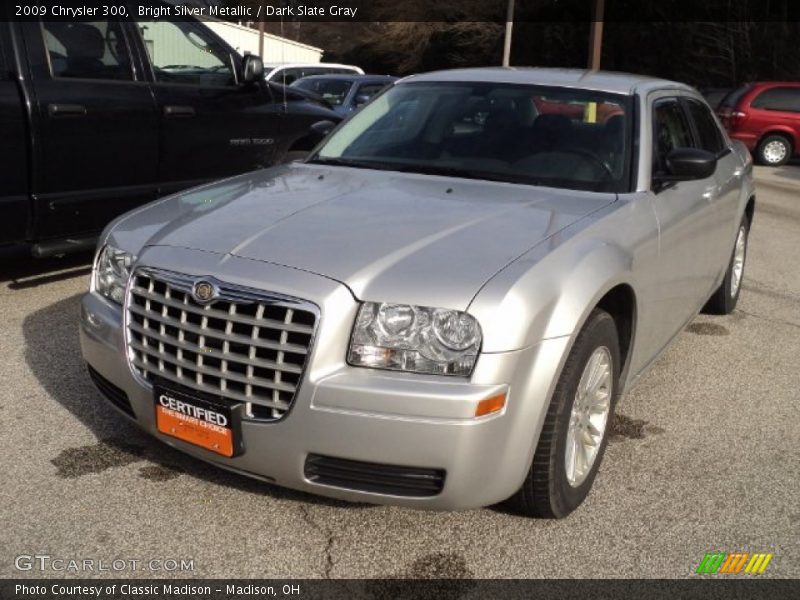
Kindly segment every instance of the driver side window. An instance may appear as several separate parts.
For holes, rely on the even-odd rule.
[[[137,22],[157,82],[219,87],[237,85],[231,56],[203,31],[193,27],[191,23],[155,20]]]
[[[658,100],[654,107],[653,118],[653,163],[652,170],[653,174],[666,174],[666,159],[670,152],[677,148],[685,148],[694,146],[691,130],[685,114],[677,99]]]

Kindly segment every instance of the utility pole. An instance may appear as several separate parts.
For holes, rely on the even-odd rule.
[[[264,17],[265,13],[264,4],[263,0],[262,0],[261,5],[261,17],[258,23],[259,39],[258,50],[258,54],[262,61],[264,60],[264,44],[265,24]]]
[[[591,70],[599,70],[601,65],[602,42],[603,32],[604,6],[605,0],[593,0],[592,18],[590,35],[588,67]]]
[[[503,60],[502,65],[506,67],[510,66],[510,59],[511,47],[513,24],[515,0],[508,0],[506,20],[505,36],[504,41]]]

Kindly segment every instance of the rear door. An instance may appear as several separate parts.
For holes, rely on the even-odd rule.
[[[211,180],[261,168],[273,163],[276,155],[275,122],[281,107],[272,102],[265,84],[258,83],[241,85],[238,80],[242,60],[218,37],[199,22],[138,19],[134,25],[139,50],[148,66],[148,73],[159,109],[161,158],[159,173],[162,193],[175,191]]]
[[[29,151],[26,127],[27,117],[18,83],[14,78],[19,73],[14,65],[12,44],[12,24],[0,21],[0,133],[0,154],[3,158],[0,175],[0,244],[19,242],[26,238],[29,215],[28,186],[28,163]]]
[[[98,231],[115,216],[155,197],[158,156],[158,124],[155,102],[131,55],[130,41],[119,21],[103,19],[90,22],[21,22],[35,100],[33,135],[38,144],[33,156],[34,237],[38,239],[77,236]]]

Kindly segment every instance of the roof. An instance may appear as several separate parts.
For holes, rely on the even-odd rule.
[[[399,78],[388,75],[381,75],[367,74],[363,75],[359,74],[348,74],[328,74],[310,75],[297,80],[295,82],[310,80],[335,80],[339,81],[378,82],[388,82],[395,81]]]
[[[538,85],[558,87],[568,87],[613,93],[628,94],[645,89],[672,88],[691,90],[692,88],[682,83],[640,75],[614,72],[571,69],[521,67],[487,67],[481,68],[457,69],[433,72],[407,77],[402,81],[437,82],[482,82]]]
[[[323,62],[311,63],[312,62],[300,63],[278,62],[263,62],[265,68],[277,69],[278,68],[306,68],[317,67],[340,68],[345,68],[357,70],[361,70],[357,66],[344,64]]]

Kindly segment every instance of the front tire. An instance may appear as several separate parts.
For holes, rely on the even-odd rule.
[[[768,135],[759,144],[757,148],[757,157],[760,164],[768,166],[780,166],[785,164],[790,160],[793,151],[791,141],[782,135]]]
[[[740,224],[736,239],[733,253],[723,281],[709,299],[702,311],[708,314],[723,315],[730,314],[736,307],[740,293],[746,259],[748,241],[749,237],[749,221],[745,215]]]
[[[599,468],[606,447],[614,411],[619,382],[620,356],[618,332],[613,318],[603,310],[595,309],[579,334],[567,359],[553,395],[535,453],[532,466],[521,488],[509,501],[511,508],[526,516],[553,518],[564,518],[576,509],[588,495]]]

